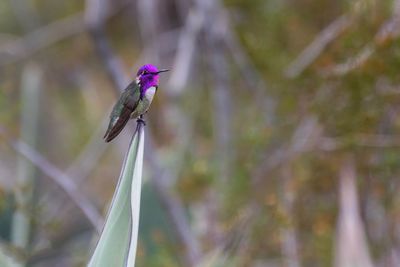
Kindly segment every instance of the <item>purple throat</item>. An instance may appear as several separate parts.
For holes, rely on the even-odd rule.
[[[146,64],[139,69],[137,73],[137,76],[140,82],[141,95],[143,97],[148,88],[154,87],[158,87],[159,81],[159,71],[156,66],[155,66],[151,64]]]

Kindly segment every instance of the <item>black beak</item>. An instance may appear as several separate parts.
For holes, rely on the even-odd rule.
[[[169,69],[161,69],[163,70],[159,70],[157,73],[157,74],[169,71]]]

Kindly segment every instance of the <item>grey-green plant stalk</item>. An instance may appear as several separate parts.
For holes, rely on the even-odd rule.
[[[34,165],[22,156],[19,156],[18,160],[15,193],[17,208],[13,216],[11,234],[11,241],[13,245],[25,250],[29,249],[31,225],[31,213],[36,169]],[[38,129],[40,90],[41,79],[42,73],[38,66],[30,64],[24,69],[22,77],[21,92],[21,139],[32,147],[35,147],[37,138]],[[22,262],[19,266],[26,266]]]

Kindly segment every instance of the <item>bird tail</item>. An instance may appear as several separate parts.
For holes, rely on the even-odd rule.
[[[131,111],[130,110],[126,110],[126,112],[123,112],[118,119],[116,123],[110,127],[108,129],[106,133],[103,138],[105,139],[105,142],[109,142],[115,138],[122,130],[125,126],[129,120]]]

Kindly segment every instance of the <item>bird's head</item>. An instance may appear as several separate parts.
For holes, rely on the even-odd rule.
[[[147,64],[143,66],[137,71],[136,81],[141,87],[144,90],[151,87],[157,87],[159,82],[159,75],[160,73],[168,71],[168,69],[166,69],[158,70],[156,66],[149,64]]]

